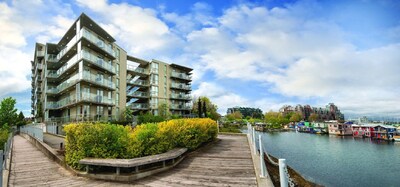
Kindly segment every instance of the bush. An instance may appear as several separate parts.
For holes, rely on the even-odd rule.
[[[66,134],[66,149],[65,160],[71,166],[77,169],[83,169],[78,160],[88,157],[99,158],[132,158],[163,153],[176,147],[185,147],[191,150],[195,149],[203,143],[215,139],[217,135],[217,123],[211,119],[201,118],[196,119],[178,119],[157,123],[149,123],[136,126],[133,130],[128,126],[124,127],[120,125],[116,125],[97,123],[86,123],[70,124],[64,127]]]
[[[129,135],[130,127],[125,127],[118,125],[113,125],[97,123],[93,124],[89,123],[81,123],[77,124],[71,124],[67,125],[64,129],[66,133],[66,150],[65,159],[67,163],[77,169],[81,169],[81,166],[77,163],[82,159],[87,157],[100,158],[125,158],[129,157],[128,154],[127,149],[129,141]]]
[[[1,128],[0,131],[0,150],[4,150],[4,143],[7,142],[9,134],[9,132],[8,128]]]

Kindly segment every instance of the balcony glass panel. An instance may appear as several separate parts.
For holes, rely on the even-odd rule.
[[[111,60],[107,61],[103,59],[102,59],[95,55],[85,50],[82,50],[82,57],[87,60],[105,69],[114,73],[115,73],[115,69],[112,65],[112,64]]]
[[[109,45],[105,44],[104,40],[100,39],[99,36],[96,35],[86,29],[86,28],[82,28],[81,31],[81,36],[85,38],[100,48],[104,50],[110,54],[114,57],[115,57],[115,54],[113,50]]]

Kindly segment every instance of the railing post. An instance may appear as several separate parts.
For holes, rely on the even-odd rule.
[[[261,177],[265,177],[266,176],[265,171],[264,156],[264,154],[262,146],[262,137],[260,133],[259,136],[259,141],[260,157],[260,163]]]
[[[2,186],[3,182],[3,150],[0,150],[0,186]]]
[[[285,170],[286,170],[286,160],[284,159],[279,159],[279,167],[280,181],[281,187],[288,187],[288,181]]]
[[[253,127],[252,129],[253,137],[252,135],[253,139],[253,145],[255,153],[256,154],[257,154],[257,150],[255,136],[255,130]]]

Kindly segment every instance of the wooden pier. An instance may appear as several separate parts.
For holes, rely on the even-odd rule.
[[[208,186],[257,186],[256,178],[253,163],[250,152],[250,149],[245,136],[218,135],[220,140],[212,145],[202,149],[189,155],[178,165],[173,169],[139,180],[135,181],[129,184],[104,181],[100,180],[93,180],[86,178],[74,176],[68,171],[48,158],[27,140],[20,136],[15,136],[14,141],[13,154],[11,166],[9,186],[117,186]]]

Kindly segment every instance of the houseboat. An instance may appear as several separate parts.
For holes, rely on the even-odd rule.
[[[266,124],[264,123],[255,123],[254,129],[257,131],[259,131],[263,132],[265,130],[266,126]]]
[[[374,129],[374,127],[377,125],[369,124],[354,125],[356,124],[352,125],[352,129],[353,137],[368,138],[374,137],[375,136]]]
[[[343,124],[344,123],[331,122],[333,123],[330,123],[328,128],[329,130],[329,134],[337,135],[342,136],[349,136],[353,135],[352,128],[352,123],[349,123],[347,122]]]
[[[378,125],[374,127],[375,136],[373,136],[373,138],[383,140],[394,141],[394,137],[396,133],[396,128],[394,126],[388,125]]]

